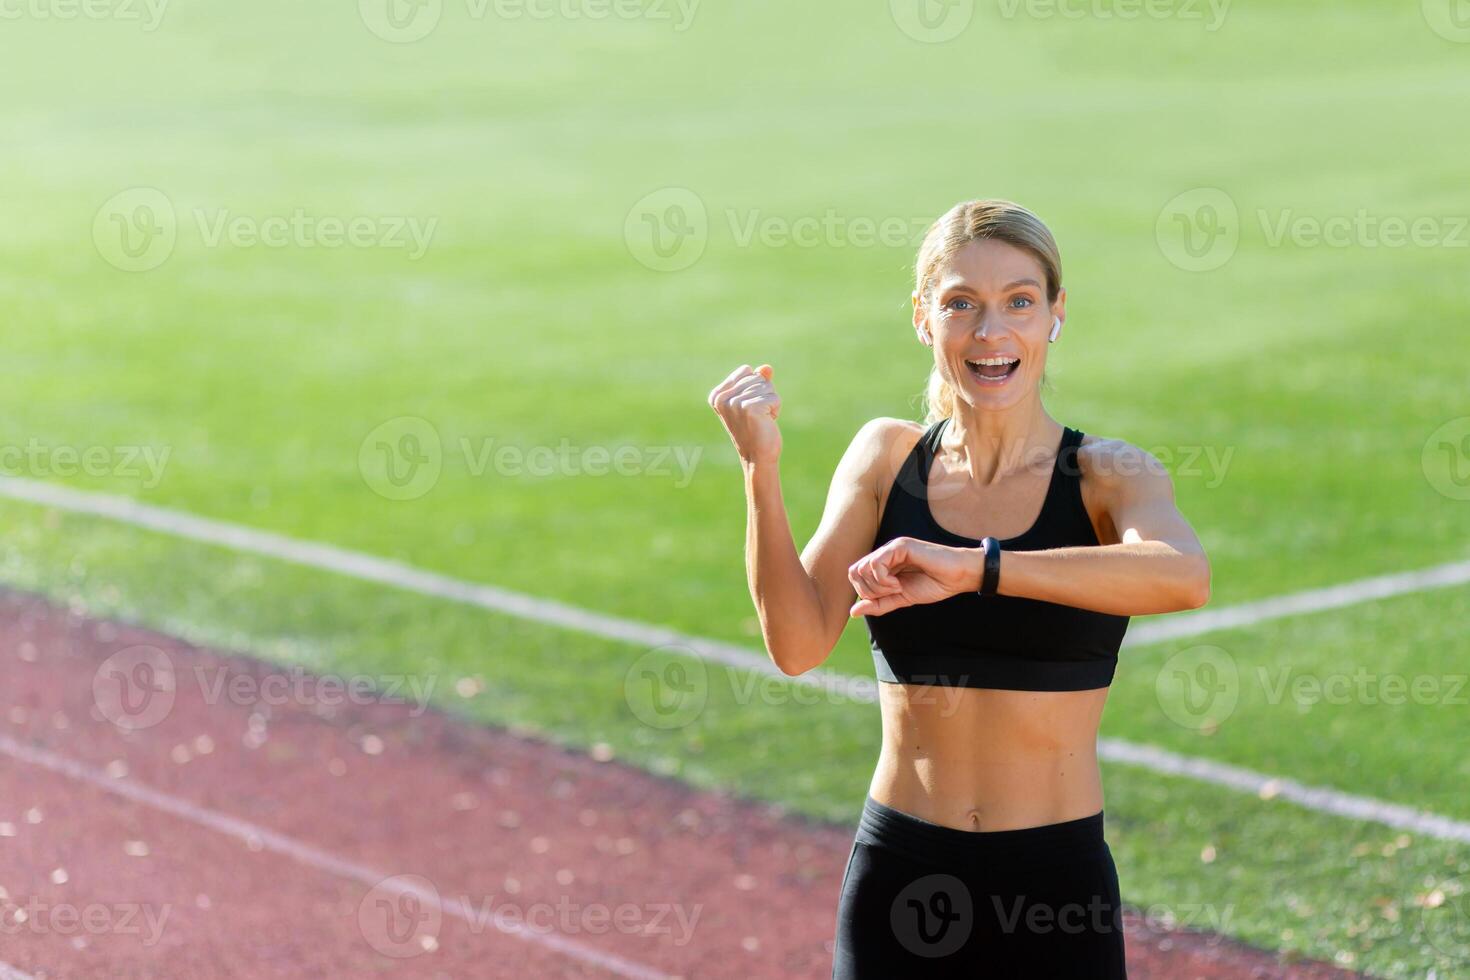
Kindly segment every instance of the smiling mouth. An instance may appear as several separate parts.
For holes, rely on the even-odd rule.
[[[1011,356],[994,356],[965,361],[972,376],[980,383],[986,385],[997,385],[1005,383],[1019,367],[1020,358]]]

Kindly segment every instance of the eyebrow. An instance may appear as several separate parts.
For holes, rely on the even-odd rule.
[[[1036,280],[1028,277],[1013,281],[1003,286],[1000,291],[1007,291],[1020,286],[1031,286],[1041,290],[1042,284]],[[940,284],[941,290],[946,291],[967,286],[966,281],[957,278],[945,281]]]

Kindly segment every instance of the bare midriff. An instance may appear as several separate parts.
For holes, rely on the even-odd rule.
[[[879,683],[884,744],[868,793],[876,801],[935,824],[971,831],[1007,830],[1042,826],[1091,816],[1104,808],[1095,740],[1108,690],[1041,692]]]

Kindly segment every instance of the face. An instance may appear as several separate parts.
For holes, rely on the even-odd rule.
[[[1065,290],[1060,291],[1054,305],[1047,302],[1045,270],[1032,253],[1000,241],[982,240],[967,243],[935,273],[928,297],[914,296],[914,324],[920,338],[933,349],[936,365],[961,400],[976,408],[993,410],[1011,407],[1036,394],[1044,370],[1053,318],[1065,319]]]

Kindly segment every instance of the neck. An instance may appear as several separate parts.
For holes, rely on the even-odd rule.
[[[962,465],[972,478],[982,484],[992,484],[1013,473],[1051,463],[1064,428],[1048,415],[1037,396],[1005,410],[979,410],[960,401],[941,441],[941,451],[959,454]]]

